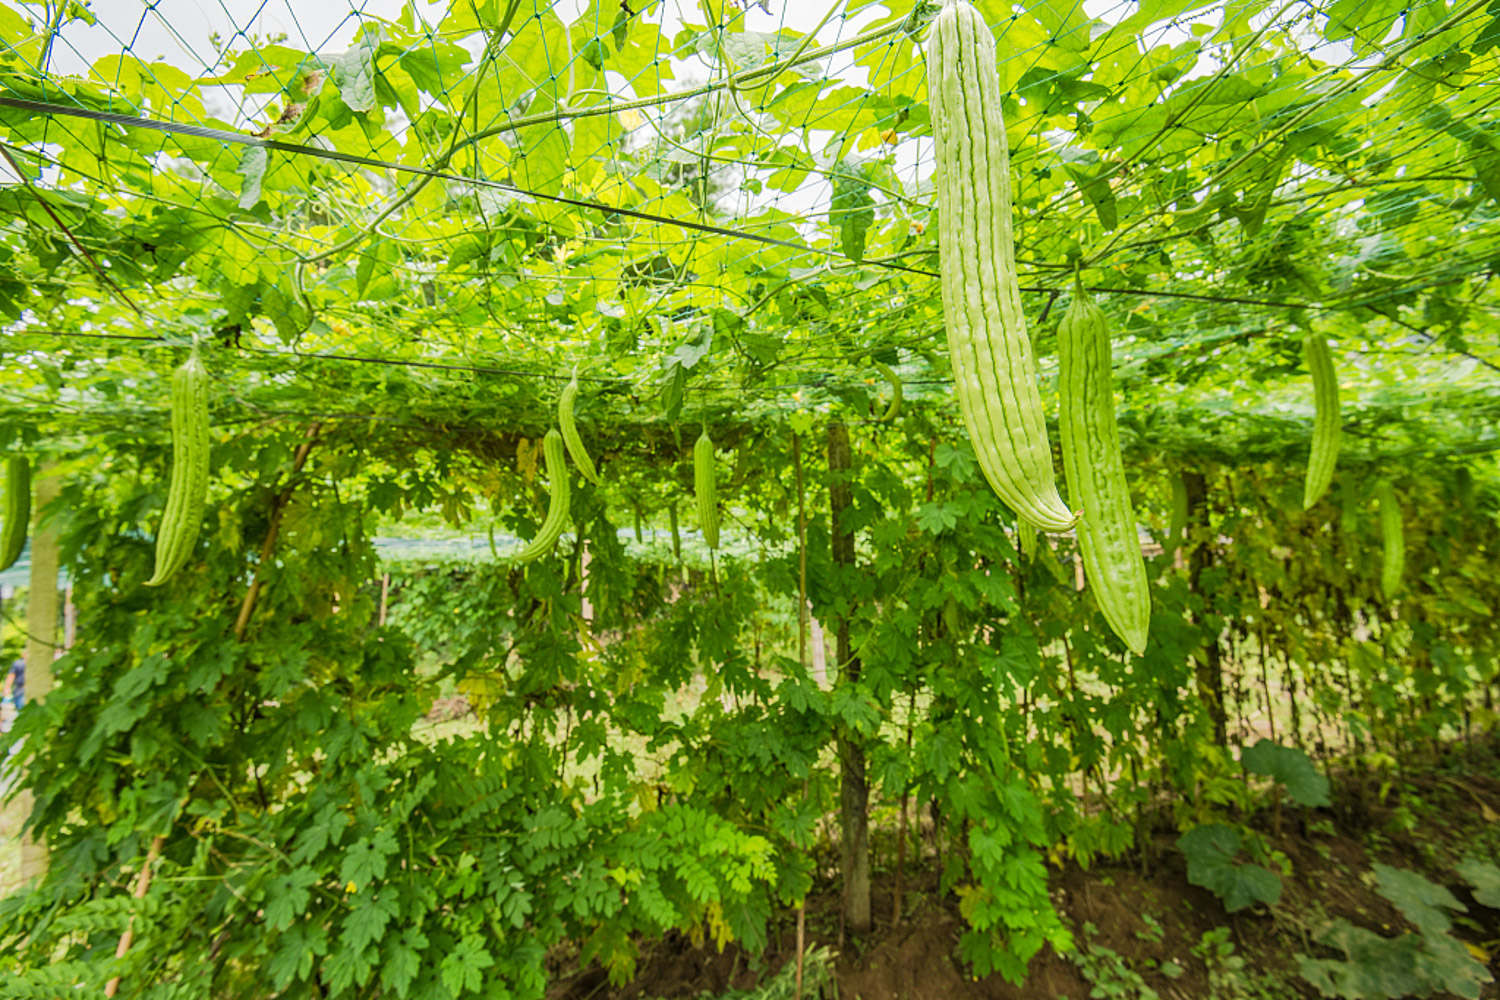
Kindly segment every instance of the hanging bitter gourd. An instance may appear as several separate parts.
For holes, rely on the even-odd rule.
[[[1329,349],[1325,338],[1315,332],[1304,336],[1303,344],[1305,361],[1312,375],[1315,409],[1312,441],[1306,473],[1303,504],[1304,510],[1312,507],[1323,495],[1330,485],[1337,460],[1341,432],[1338,387]]]
[[[1001,113],[1001,94],[995,62],[995,40],[980,14],[965,0],[949,0],[933,21],[928,57],[928,84],[936,151],[936,194],[943,312],[960,410],[984,474],[1005,504],[1045,531],[1064,531],[1076,521],[1058,493],[1032,350],[1023,315],[1013,250],[1011,188],[1007,139]]]
[[[904,394],[902,382],[893,369],[888,365],[873,359],[873,365],[880,374],[887,380],[891,387],[892,394],[886,409],[880,418],[881,422],[891,423],[899,417],[902,407]]]
[[[710,550],[717,549],[719,542],[719,520],[715,479],[714,458],[714,447],[705,427],[695,443],[694,450],[694,482],[699,526],[705,543]]]
[[[1393,599],[1400,591],[1405,568],[1405,547],[1403,518],[1401,509],[1390,482],[1382,481],[1376,488],[1383,543],[1381,581],[1382,594],[1388,600]]]
[[[601,484],[601,480],[577,429],[574,414],[576,400],[579,390],[579,384],[576,369],[570,381],[564,389],[559,400],[558,409],[559,427],[568,452],[584,479],[597,486]]]
[[[1115,420],[1109,331],[1106,317],[1078,283],[1072,300],[1059,326],[1060,433],[1064,468],[1071,504],[1082,513],[1075,529],[1086,578],[1107,623],[1134,653],[1141,654],[1146,644],[1150,619],[1150,595],[1134,511],[1130,499]]]
[[[1019,538],[1019,551],[1023,560],[1029,562],[1035,558],[1037,551],[1037,528],[1023,517],[1017,517],[1017,531]]]
[[[1164,555],[1170,559],[1174,557],[1177,550],[1182,544],[1186,534],[1189,511],[1189,499],[1187,482],[1184,474],[1179,471],[1173,478],[1172,485],[1173,491],[1167,539],[1164,548]]]
[[[673,557],[674,561],[681,562],[681,540],[676,502],[674,500],[668,507]]]
[[[189,559],[196,543],[206,504],[211,447],[208,402],[209,378],[195,347],[188,359],[173,374],[170,405],[171,411],[173,454],[167,501],[156,539],[154,573],[145,586],[158,586],[170,579]]]
[[[24,547],[28,533],[31,505],[30,463],[23,455],[12,455],[7,458],[3,526],[0,526],[0,570],[7,569],[15,563]]]
[[[529,562],[549,552],[561,534],[568,518],[570,505],[570,488],[568,479],[563,437],[557,428],[548,431],[543,441],[543,456],[548,477],[549,497],[548,510],[536,536],[509,559],[515,563]]]

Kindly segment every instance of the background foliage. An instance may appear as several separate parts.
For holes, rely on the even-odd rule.
[[[492,2],[347,15],[327,42],[238,31],[165,60],[117,44],[95,59],[101,12],[79,3],[0,4],[0,147],[14,171],[0,188],[1,431],[66,480],[55,506],[80,618],[55,694],[20,717],[18,759],[52,857],[47,880],[0,903],[1,967],[35,997],[120,975],[137,996],[539,996],[560,962],[600,960],[618,982],[630,976],[641,942],[671,931],[754,946],[829,866],[820,852],[856,747],[875,803],[924,806],[968,928],[961,952],[974,971],[1018,977],[1041,946],[1070,946],[1047,892],[1047,861],[1114,856],[1145,843],[1144,815],[1168,801],[1191,846],[1254,804],[1236,752],[1263,739],[1383,775],[1494,724],[1497,488],[1500,13],[1478,4],[1264,4],[980,5],[999,36],[1027,311],[1049,394],[1060,288],[1077,263],[1111,315],[1126,459],[1154,578],[1151,644],[1139,659],[1119,647],[1075,577],[1071,537],[1047,537],[1029,559],[959,431],[940,327],[920,4],[832,3],[817,30],[793,28],[782,6]],[[486,558],[397,568],[384,624],[374,537],[414,526],[529,538],[546,509],[535,449],[574,365],[585,385],[579,418],[606,485],[574,481],[572,523],[553,557],[519,568]],[[166,377],[195,337],[214,377],[214,484],[199,550],[165,592],[143,590],[167,475]],[[1307,327],[1330,337],[1344,401],[1344,450],[1331,496],[1300,511],[1312,398],[1299,347]],[[726,547],[711,558],[695,536],[688,449],[701,424],[717,442]],[[1395,600],[1381,595],[1373,481],[1392,478],[1406,511],[1407,575]],[[803,591],[816,621],[846,628],[851,656],[819,676],[799,639]],[[848,485],[856,564],[833,560],[829,484]],[[424,716],[456,689],[477,709],[476,726],[435,731]],[[1300,796],[1313,777],[1264,750],[1245,763]],[[831,474],[824,457],[832,426],[854,439],[853,470]],[[873,360],[895,368],[907,402],[896,421],[880,422],[890,391]],[[163,845],[146,898],[128,892],[156,837]],[[1191,500],[1180,545],[1169,531],[1175,480]],[[234,616],[257,575],[265,588],[242,637]],[[112,957],[127,920],[136,944]]]

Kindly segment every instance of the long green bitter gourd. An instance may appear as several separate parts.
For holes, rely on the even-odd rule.
[[[1164,548],[1164,553],[1170,560],[1182,544],[1186,533],[1189,510],[1189,501],[1186,477],[1179,471],[1172,479],[1172,502],[1167,538]]]
[[[548,430],[543,442],[544,463],[548,475],[549,497],[548,510],[536,535],[521,550],[510,557],[510,561],[517,563],[529,562],[549,552],[562,533],[569,515],[570,501],[570,487],[568,479],[563,437],[557,428]]]
[[[898,418],[902,408],[904,393],[902,382],[893,369],[882,362],[875,360],[872,364],[880,374],[887,380],[891,387],[892,394],[886,409],[880,418],[881,422],[891,423]]]
[[[23,455],[12,455],[7,458],[4,510],[4,524],[0,528],[0,570],[7,569],[16,562],[24,547],[28,533],[31,505],[30,463]]]
[[[1058,493],[1031,344],[1025,326],[1014,257],[1009,161],[993,35],[978,12],[965,0],[949,0],[933,21],[927,64],[936,153],[936,194],[943,312],[960,410],[983,472],[999,497],[1013,510],[1046,531],[1064,531],[1077,520]]]
[[[196,543],[206,504],[211,446],[208,401],[209,378],[195,348],[188,359],[173,374],[170,405],[171,409],[173,455],[167,500],[156,541],[154,573],[145,586],[161,586],[186,564]]]
[[[1135,654],[1144,652],[1150,621],[1150,594],[1134,511],[1130,499],[1115,420],[1109,331],[1106,317],[1079,284],[1059,327],[1060,433],[1064,468],[1071,504],[1082,513],[1075,529],[1087,581],[1108,624]]]
[[[1036,557],[1037,549],[1037,528],[1023,517],[1017,517],[1017,531],[1019,538],[1019,551],[1023,560],[1029,562]]]
[[[576,400],[579,390],[577,375],[575,370],[570,381],[564,389],[559,400],[558,410],[559,426],[568,452],[584,479],[597,486],[602,484],[593,462],[586,449],[576,426],[574,412]]]
[[[699,524],[705,543],[710,550],[717,549],[719,542],[719,521],[714,464],[714,447],[705,427],[694,445],[694,476],[695,494]]]
[[[1390,483],[1382,481],[1376,488],[1382,533],[1383,550],[1382,555],[1381,586],[1382,593],[1387,600],[1393,599],[1400,591],[1405,569],[1405,547],[1403,518],[1401,508]]]
[[[1323,496],[1331,483],[1337,460],[1341,433],[1338,387],[1330,352],[1325,338],[1314,332],[1303,337],[1304,357],[1313,379],[1315,410],[1313,432],[1304,488],[1303,509],[1309,509]]]
[[[676,502],[674,500],[668,507],[673,557],[674,561],[681,562],[681,541],[677,508]]]

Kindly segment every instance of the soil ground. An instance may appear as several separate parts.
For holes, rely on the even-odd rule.
[[[1491,744],[1401,778],[1346,775],[1335,777],[1335,806],[1327,810],[1283,809],[1279,834],[1270,811],[1249,820],[1290,863],[1281,901],[1273,908],[1256,907],[1228,915],[1213,893],[1189,883],[1174,829],[1156,831],[1149,852],[1083,869],[1073,863],[1051,873],[1052,897],[1076,937],[1078,951],[1065,957],[1047,948],[1032,961],[1027,982],[1017,987],[995,976],[977,980],[966,973],[956,951],[964,926],[954,894],[941,892],[933,854],[907,863],[902,921],[892,919],[893,871],[878,869],[895,855],[889,844],[877,842],[873,932],[840,941],[838,887],[831,879],[814,890],[807,902],[807,945],[834,949],[833,989],[823,991],[842,1000],[1085,1000],[1279,1000],[1320,995],[1297,975],[1297,954],[1342,958],[1311,939],[1318,928],[1338,916],[1387,937],[1412,929],[1374,888],[1369,869],[1375,861],[1417,872],[1448,889],[1469,908],[1452,931],[1500,979],[1500,911],[1479,906],[1452,866],[1466,855],[1500,863],[1500,758]],[[599,967],[574,971],[556,981],[549,1000],[704,998],[761,988],[796,956],[794,913],[780,914],[765,953],[755,957],[731,945],[721,953],[677,936],[645,945],[633,983],[612,988]],[[1500,999],[1500,983],[1485,985],[1482,1000]],[[1216,949],[1205,946],[1205,935],[1225,942]],[[790,991],[766,990],[758,995],[791,997]]]

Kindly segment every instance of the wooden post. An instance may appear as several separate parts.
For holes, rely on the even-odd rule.
[[[1183,477],[1187,492],[1189,536],[1191,549],[1188,559],[1190,589],[1204,598],[1205,604],[1210,603],[1210,596],[1201,590],[1201,577],[1215,562],[1215,550],[1211,511],[1207,499],[1207,484],[1204,476],[1197,472],[1186,472]],[[1195,680],[1197,693],[1208,709],[1213,726],[1215,743],[1222,747],[1227,745],[1227,719],[1223,683],[1222,654],[1218,634],[1205,636],[1205,645],[1195,664]],[[1210,618],[1213,611],[1205,609],[1202,618]]]
[[[837,739],[841,773],[842,870],[844,893],[844,923],[853,933],[865,933],[872,926],[870,867],[868,836],[868,804],[869,792],[863,742],[859,735],[841,727]],[[855,564],[854,534],[844,524],[852,503],[852,455],[847,426],[835,420],[828,428],[829,491],[831,515],[831,546],[833,563],[848,572]],[[852,652],[848,612],[837,617],[836,630],[837,684],[857,684],[862,666]]]
[[[45,465],[35,482],[34,519],[31,539],[27,623],[28,636],[25,651],[25,699],[28,703],[43,700],[53,688],[53,659],[57,656],[59,540],[56,528],[43,526],[46,509],[59,495],[60,483],[52,465]],[[44,840],[34,839],[27,833],[22,839],[21,878],[23,883],[45,875],[47,868],[47,850]],[[18,798],[22,816],[30,816],[35,802],[28,788]]]

